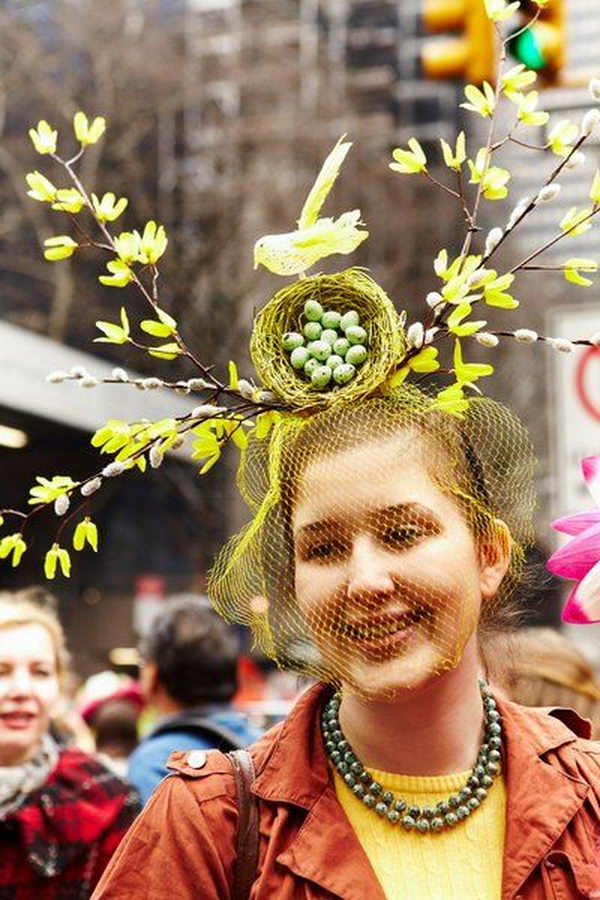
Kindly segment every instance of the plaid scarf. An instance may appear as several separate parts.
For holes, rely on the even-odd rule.
[[[24,763],[17,765],[0,767],[0,819],[4,818],[21,805],[29,794],[41,786],[47,779],[57,764],[59,753],[57,745],[49,734],[45,734],[35,755]]]

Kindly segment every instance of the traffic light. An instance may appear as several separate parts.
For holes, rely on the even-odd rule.
[[[514,31],[514,38],[509,39],[508,50],[517,61],[534,70],[551,82],[556,80],[565,63],[565,7],[564,0],[550,0],[542,10],[532,0],[522,0],[518,15],[520,20]],[[521,30],[529,23],[533,23],[525,31]]]
[[[487,16],[483,0],[424,0],[422,7],[422,24],[429,33],[457,32],[456,36],[429,40],[424,43],[421,53],[421,64],[425,78],[438,79],[460,78],[479,84],[485,80],[492,81],[495,73],[495,33],[493,24]]]

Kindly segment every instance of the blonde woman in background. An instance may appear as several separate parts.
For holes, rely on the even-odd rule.
[[[63,630],[53,610],[18,594],[0,593],[0,847],[0,897],[83,900],[89,896],[117,846],[139,810],[137,797],[130,787],[111,773],[96,759],[73,747],[59,745],[51,733],[52,716],[60,707],[67,666],[67,655]]]

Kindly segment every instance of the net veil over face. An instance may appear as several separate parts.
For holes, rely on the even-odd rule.
[[[459,418],[440,412],[424,392],[403,386],[386,397],[371,398],[305,418],[284,416],[264,438],[251,437],[239,473],[240,488],[254,515],[246,527],[224,548],[213,569],[208,590],[218,610],[231,620],[250,625],[260,648],[278,663],[370,697],[391,697],[457,665],[467,642],[474,634],[481,619],[484,624],[503,619],[521,568],[524,548],[530,539],[533,455],[524,429],[507,409],[492,400],[474,398],[465,417]]]

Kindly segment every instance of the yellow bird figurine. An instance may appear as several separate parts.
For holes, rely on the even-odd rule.
[[[274,273],[285,276],[303,274],[321,259],[336,253],[350,254],[368,237],[369,231],[359,230],[361,215],[360,210],[347,211],[337,218],[318,218],[321,209],[338,175],[343,162],[352,144],[344,141],[345,134],[338,141],[327,157],[305,202],[299,218],[297,231],[289,233],[264,236],[257,241],[254,248],[254,269],[261,264]]]

